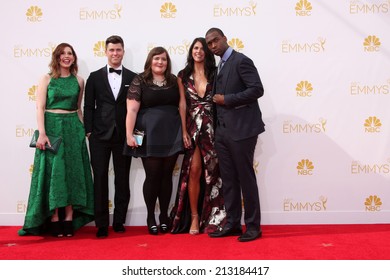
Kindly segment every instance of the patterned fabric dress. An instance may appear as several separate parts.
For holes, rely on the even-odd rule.
[[[187,81],[183,81],[186,92],[187,114],[187,130],[192,140],[192,147],[186,151],[183,159],[178,189],[174,207],[171,213],[172,223],[172,233],[188,233],[191,223],[191,214],[188,193],[188,184],[190,168],[191,163],[196,146],[198,146],[201,154],[203,170],[201,178],[201,187],[199,200],[198,211],[200,218],[200,231],[206,233],[212,232],[224,226],[226,222],[226,213],[222,193],[222,182],[220,177],[218,161],[214,145],[214,136],[212,94],[212,82],[207,85],[205,96],[203,97],[198,96],[194,85],[194,81],[192,77]],[[183,80],[183,73],[181,70],[178,75]]]
[[[87,148],[84,128],[76,112],[62,114],[45,112],[45,129],[47,135],[59,136],[63,139],[57,154],[42,150],[36,149],[27,210],[23,228],[19,230],[18,235],[41,235],[48,231],[50,220],[56,208],[60,208],[60,214],[64,214],[63,207],[73,205],[73,226],[74,230],[94,220],[93,185],[90,163]],[[65,78],[51,79],[48,88],[46,108],[52,109],[77,110],[77,102],[79,94],[79,85],[74,75]]]

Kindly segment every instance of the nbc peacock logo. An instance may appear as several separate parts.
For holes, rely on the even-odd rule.
[[[369,35],[369,36],[365,38],[363,43],[364,49],[364,51],[369,52],[378,52],[381,45],[380,39],[374,35]]]
[[[377,195],[370,195],[370,196],[366,198],[364,205],[365,205],[365,210],[371,212],[377,212],[381,210],[382,201],[381,200]]]
[[[179,165],[178,164],[177,162],[174,167],[173,174],[174,177],[176,177],[180,175],[180,171],[181,169]]]
[[[26,14],[28,23],[29,22],[41,22],[43,14],[41,8],[40,8],[37,6],[30,6],[32,7],[28,8]]]
[[[379,133],[382,125],[380,119],[375,116],[371,116],[367,118],[364,123],[365,132],[370,133]]]
[[[36,100],[37,88],[39,88],[35,85],[33,85],[33,86],[29,88],[27,95],[28,95],[28,100],[31,101],[35,102]]]
[[[96,42],[93,48],[94,55],[97,57],[104,57],[105,55],[105,41],[100,41]]]
[[[295,9],[296,13],[296,16],[310,16],[313,8],[310,2],[306,0],[300,0],[300,1],[296,3]]]
[[[244,49],[244,45],[242,41],[240,39],[236,38],[232,38],[228,43],[232,48],[238,52],[240,52]]]
[[[175,5],[171,2],[167,2],[163,4],[160,9],[161,17],[164,18],[175,18],[176,16],[177,10]]]
[[[253,168],[256,174],[258,173],[259,165],[259,161],[254,161],[253,166]]]
[[[113,214],[114,212],[114,206],[112,201],[111,198],[108,202],[109,214]]]
[[[33,172],[34,166],[34,164],[31,164],[29,168],[29,173],[31,177]]]
[[[306,159],[301,159],[303,160],[299,161],[296,168],[297,168],[298,175],[308,176],[313,175],[314,167],[313,163],[310,160]]]
[[[112,165],[111,164],[108,170],[108,174],[110,177],[114,177],[115,175],[114,169]]]
[[[297,96],[302,97],[311,97],[313,89],[313,87],[311,83],[305,80],[298,83],[296,87]]]

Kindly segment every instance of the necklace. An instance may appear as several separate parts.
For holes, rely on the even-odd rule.
[[[158,85],[156,86],[162,87],[166,85],[166,80],[165,79],[162,81],[160,81],[153,79],[153,84]]]

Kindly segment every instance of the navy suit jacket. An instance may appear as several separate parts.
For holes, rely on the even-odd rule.
[[[124,140],[126,135],[125,123],[127,110],[126,106],[127,94],[130,85],[136,74],[122,66],[122,83],[116,100],[115,99],[108,80],[107,69],[106,66],[96,71],[91,73],[87,80],[85,89],[84,112],[84,124],[86,133],[92,133],[95,138],[102,140],[109,140],[111,137],[115,128],[117,129],[120,138]]]
[[[218,122],[225,126],[234,141],[246,139],[257,135],[265,131],[265,126],[262,118],[262,114],[257,99],[264,95],[264,89],[257,70],[252,60],[243,54],[233,50],[232,54],[224,64],[215,81],[214,93],[224,94],[224,100],[225,104],[216,106]]]

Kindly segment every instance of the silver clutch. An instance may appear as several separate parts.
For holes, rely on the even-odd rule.
[[[133,137],[134,137],[138,146],[142,146],[144,135],[144,131],[140,131],[136,129],[135,129],[133,133]]]

